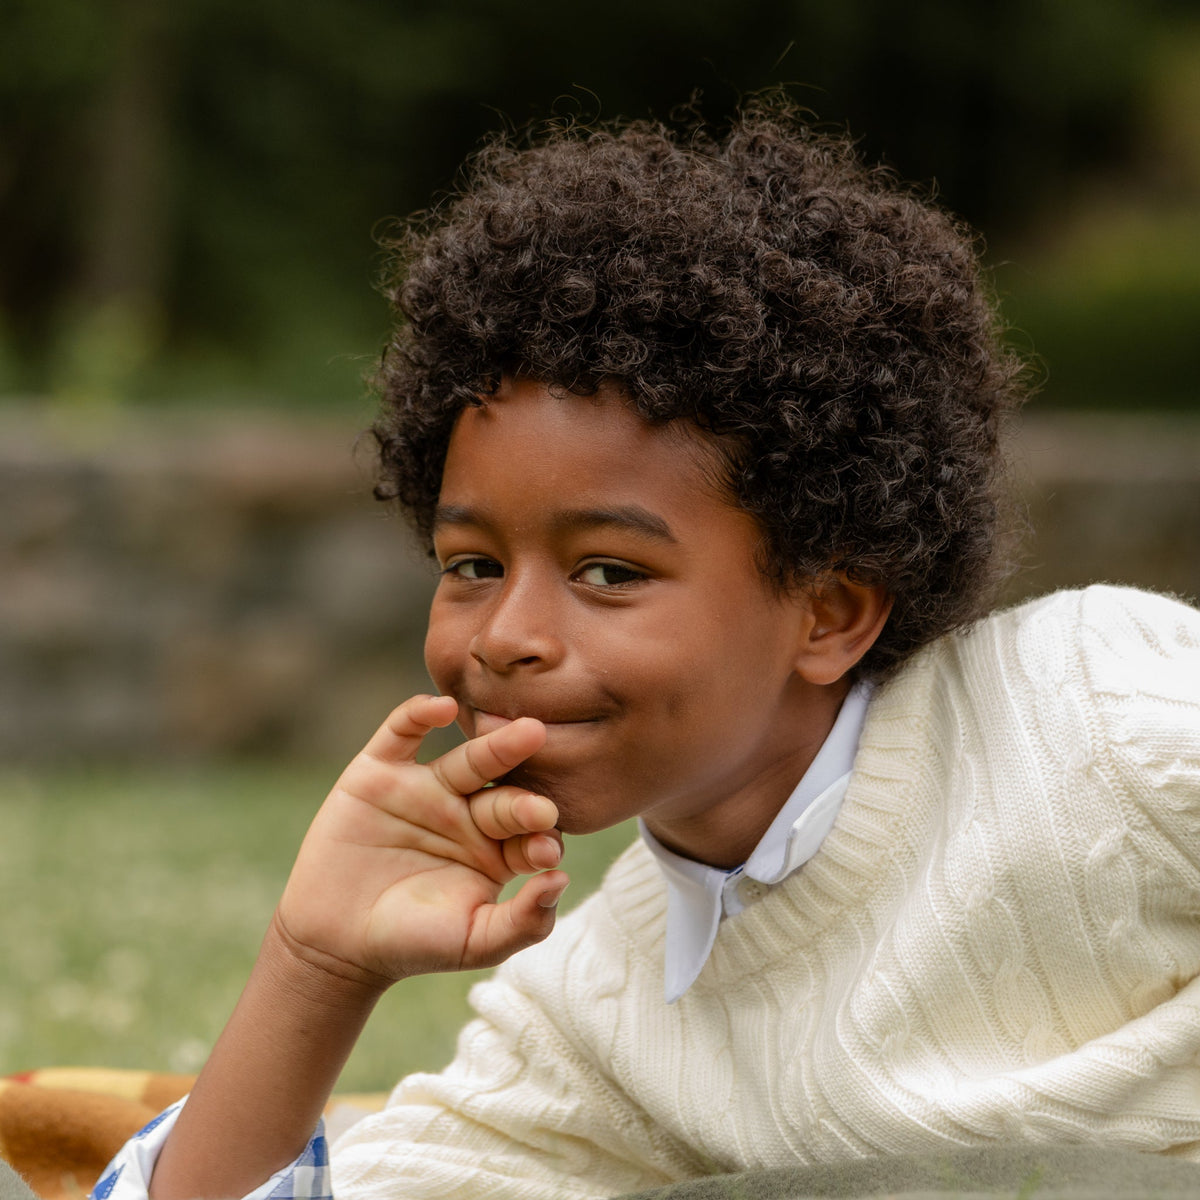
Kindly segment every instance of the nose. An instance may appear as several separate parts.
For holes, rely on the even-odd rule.
[[[557,607],[545,586],[528,577],[523,579],[510,575],[504,581],[483,613],[468,647],[472,658],[496,672],[510,671],[516,668],[546,668],[554,665],[562,658],[563,644],[559,631]]]

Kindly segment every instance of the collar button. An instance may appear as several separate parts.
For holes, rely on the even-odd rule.
[[[770,890],[768,885],[758,880],[748,877],[744,877],[737,883],[737,895],[744,905],[750,905],[762,898]]]

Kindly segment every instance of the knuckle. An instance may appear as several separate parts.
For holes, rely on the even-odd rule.
[[[489,771],[481,759],[481,747],[476,739],[465,743],[463,747],[465,764],[473,776],[481,783],[486,782],[490,777]]]
[[[504,798],[500,793],[500,789],[492,789],[488,797],[491,817],[496,828],[505,833],[509,827],[509,822],[505,820],[506,808],[502,802]]]

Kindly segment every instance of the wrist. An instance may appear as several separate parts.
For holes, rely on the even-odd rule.
[[[339,1009],[370,1009],[395,980],[304,944],[292,936],[277,909],[265,934],[259,956],[259,967],[272,984],[304,999],[308,1004]]]

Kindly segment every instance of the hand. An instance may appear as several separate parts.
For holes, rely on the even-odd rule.
[[[427,765],[415,761],[422,739],[433,728],[450,726],[458,709],[452,697],[417,696],[397,708],[341,776],[309,828],[276,914],[274,928],[295,957],[345,979],[381,989],[402,978],[417,974],[491,966],[547,936],[554,924],[554,906],[569,880],[560,870],[534,876],[509,901],[496,903],[501,887],[516,875],[544,871],[557,865],[563,852],[555,805],[547,798],[510,785],[485,786],[518,765],[545,744],[545,726],[527,717],[459,746]]]

